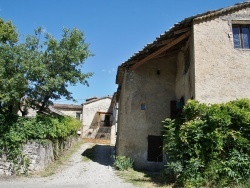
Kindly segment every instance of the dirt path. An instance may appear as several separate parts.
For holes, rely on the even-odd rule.
[[[30,178],[22,177],[0,177],[0,188],[35,188],[64,187],[99,188],[133,188],[134,186],[128,183],[124,183],[120,178],[116,176],[114,171],[111,167],[112,160],[110,157],[112,154],[112,146],[96,145],[91,148],[88,148],[92,145],[86,143],[82,145],[80,149],[72,155],[72,157],[59,169],[57,173],[51,176],[47,177],[28,177]],[[90,155],[94,155],[90,158],[93,160],[83,160],[83,156],[81,156],[86,154]]]

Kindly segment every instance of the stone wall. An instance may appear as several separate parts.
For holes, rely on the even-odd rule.
[[[243,21],[250,20],[250,8],[247,9],[243,10],[214,19],[194,24],[193,30],[194,34],[195,71],[195,92],[196,94],[195,99],[201,102],[210,103],[219,103],[226,102],[240,98],[250,98],[250,91],[249,87],[250,79],[250,60],[250,49],[244,49],[234,48],[233,40],[232,27],[232,23],[240,23]]]
[[[148,142],[148,135],[160,136],[162,128],[162,120],[170,116],[170,101],[176,99],[175,93],[176,73],[176,67],[177,55],[159,58],[150,61],[134,71],[127,71],[125,72],[121,90],[118,114],[118,120],[117,151],[117,155],[122,155],[130,157],[134,160],[135,167],[139,169],[158,170],[164,166],[164,162],[152,162],[147,160]],[[144,109],[142,109],[142,105],[146,105]]]
[[[26,173],[31,174],[42,170],[49,164],[62,155],[64,151],[68,149],[73,145],[80,140],[79,137],[70,137],[64,140],[58,140],[53,142],[51,141],[46,141],[46,142],[42,144],[34,141],[27,141],[29,142],[23,144],[22,152],[22,156],[17,159],[19,163],[15,165],[11,162],[9,162],[6,156],[7,155],[0,155],[0,175],[9,175],[21,173],[22,174]]]

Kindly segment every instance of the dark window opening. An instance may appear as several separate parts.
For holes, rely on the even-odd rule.
[[[105,115],[104,124],[104,126],[111,126],[110,121],[110,115]]]
[[[182,98],[178,101],[174,100],[170,101],[170,118],[174,119],[175,118],[182,113],[183,108],[185,104],[185,102],[184,97],[180,97]]]
[[[81,113],[76,113],[76,119],[80,120],[81,116]]]
[[[186,74],[188,72],[190,65],[190,56],[189,47],[185,52],[184,56],[185,62],[184,74]]]
[[[235,25],[232,25],[233,36],[234,46],[235,48],[250,49],[250,25],[239,25],[233,24]]]
[[[157,162],[162,162],[163,160],[163,143],[162,138],[161,136],[157,136],[149,135],[148,138],[148,154],[147,159],[148,161]]]

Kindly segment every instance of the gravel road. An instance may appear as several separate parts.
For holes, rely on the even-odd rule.
[[[74,187],[89,188],[131,188],[135,187],[132,184],[126,183],[118,177],[115,174],[114,170],[111,168],[112,160],[110,157],[112,154],[112,147],[104,145],[95,145],[90,149],[91,144],[85,143],[81,145],[79,150],[73,154],[71,158],[63,165],[59,169],[54,175],[47,177],[16,177],[10,176],[8,177],[4,176],[0,176],[0,188],[51,188],[60,188],[69,187],[76,188]],[[93,154],[94,153],[92,160],[83,160],[83,154],[89,151]]]

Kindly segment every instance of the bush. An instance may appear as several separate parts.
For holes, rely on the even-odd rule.
[[[164,150],[166,151],[168,158],[166,166],[167,167],[166,171],[169,176],[171,176],[178,186],[191,187],[199,187],[203,186],[216,187],[221,187],[231,185],[241,185],[249,181],[250,169],[250,100],[246,99],[242,99],[222,104],[215,104],[211,105],[201,104],[196,101],[189,101],[183,110],[182,114],[177,118],[173,120],[169,119],[163,120]]]
[[[76,131],[78,130],[82,123],[73,118],[69,117],[62,117],[64,116],[57,117],[45,116],[43,115],[32,118],[21,117],[13,115],[4,115],[0,114],[0,155],[4,153],[7,155],[8,160],[16,164],[22,155],[21,152],[22,144],[29,140],[35,140],[39,142],[43,142],[49,140],[64,139],[71,135],[76,135]],[[25,159],[25,155],[21,158]]]
[[[124,156],[116,156],[115,159],[114,164],[113,164],[115,168],[122,171],[124,170],[128,170],[128,169],[133,167],[133,162],[134,162],[131,158]]]

